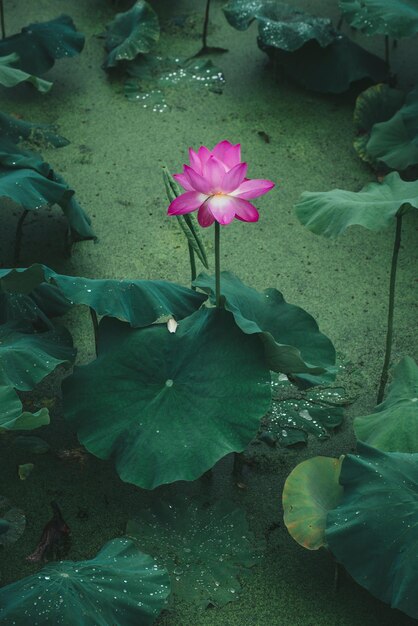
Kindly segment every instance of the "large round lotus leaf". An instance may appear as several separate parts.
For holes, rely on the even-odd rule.
[[[139,546],[151,554],[166,567],[171,577],[173,594],[185,601],[198,605],[203,609],[210,605],[220,607],[237,598],[241,589],[240,580],[258,560],[263,545],[260,541],[255,549],[255,537],[249,529],[244,510],[229,500],[218,500],[211,502],[202,496],[194,497],[169,496],[153,500],[149,506],[140,509],[136,518],[128,522],[127,534],[136,538]]]
[[[0,496],[0,546],[6,547],[11,545],[17,541],[24,532],[26,524],[26,518],[24,514],[20,509],[12,507],[6,498]]]
[[[239,30],[246,30],[253,20],[257,20],[259,27],[259,37],[264,44],[271,45],[284,50],[293,51],[304,45],[307,41],[315,40],[322,46],[328,46],[335,38],[331,20],[310,15],[289,5],[272,0],[230,0],[223,8],[227,20],[233,27]]]
[[[128,322],[135,327],[148,326],[165,318],[173,316],[178,320],[186,317],[198,309],[207,298],[202,294],[168,281],[156,280],[134,280],[90,279],[61,275],[49,271],[49,275],[52,281],[72,304],[83,304],[92,308],[100,315],[112,316]]]
[[[267,364],[271,370],[286,373],[303,373],[320,374],[327,370],[333,370],[335,362],[335,350],[331,341],[320,332],[314,318],[301,308],[287,303],[277,289],[268,289],[261,293],[246,285],[230,272],[221,272],[221,292],[225,302],[225,308],[233,314],[236,322],[243,332],[250,334],[259,334],[264,344]],[[208,293],[214,303],[215,295],[215,277],[204,274],[200,274],[193,284]]]
[[[31,430],[50,423],[48,408],[45,407],[33,414],[22,410],[22,404],[14,389],[11,387],[0,386],[0,434],[2,430]]]
[[[374,412],[368,416],[357,417],[354,421],[354,428],[357,438],[369,445],[388,452],[399,452],[418,453],[418,367],[412,358],[406,357],[393,369],[393,379],[389,388],[387,396],[383,403],[377,406]]]
[[[13,87],[23,82],[29,82],[41,93],[46,93],[51,89],[52,83],[14,67],[19,58],[16,53],[5,56],[0,56],[0,85],[7,87]]]
[[[84,48],[84,36],[76,31],[73,21],[69,16],[63,15],[51,21],[31,24],[22,29],[21,33],[0,40],[0,57],[17,52],[19,59],[17,66],[24,71],[36,75],[42,74],[52,67],[56,59],[75,56]]]
[[[176,333],[170,333],[165,325],[157,325],[141,329],[132,329],[129,325],[110,318],[104,318],[99,327],[98,358],[90,364],[75,369],[73,376],[63,383],[65,417],[77,428],[79,439],[90,452],[103,459],[113,457],[121,479],[148,489],[179,480],[194,480],[229,452],[243,450],[256,433],[260,419],[267,411],[271,402],[270,373],[264,362],[263,348],[258,338],[244,334],[235,324],[232,315],[225,311],[216,309],[202,309],[180,322]]]
[[[342,93],[348,90],[352,84],[365,79],[375,82],[381,82],[387,79],[387,66],[383,60],[358,45],[347,37],[336,32],[334,41],[324,48],[315,41],[310,41],[294,52],[290,52],[277,48],[271,42],[264,43],[260,37],[258,43],[260,48],[268,54],[280,71],[293,80],[307,89],[323,93]]]
[[[391,168],[398,170],[404,170],[409,166],[418,164],[418,88],[416,88],[406,96],[405,103],[389,120],[377,123],[373,127],[371,131],[369,140],[366,146],[366,151],[374,161],[382,162]]]
[[[283,490],[282,499],[284,514],[284,522],[290,534],[295,541],[307,549],[315,550],[326,546],[325,533],[327,513],[336,507],[340,501],[343,490],[338,481],[343,457],[339,459],[318,456],[302,462],[294,468],[287,478]]]
[[[75,358],[75,350],[72,345],[72,341],[70,333],[65,328],[34,334],[30,327],[25,327],[18,323],[11,322],[0,325],[0,386],[10,386],[20,390],[30,390],[60,364],[68,365],[72,364]]]
[[[374,165],[376,163],[367,150],[366,147],[369,140],[371,131],[374,124],[387,121],[399,110],[403,103],[406,95],[401,90],[390,88],[387,84],[381,83],[380,84],[371,86],[360,94],[357,98],[353,117],[355,137],[354,142],[354,146],[358,154],[361,159]]]
[[[328,512],[326,535],[328,546],[337,559],[357,582],[383,601],[417,619],[418,615],[418,596],[416,592],[418,576],[417,556],[418,552],[418,469],[417,454],[397,453],[386,453],[359,443],[357,455],[347,455],[343,460],[340,477],[340,483],[344,489],[341,502],[335,510]]]
[[[393,223],[397,213],[404,204],[418,209],[418,181],[408,182],[402,180],[397,172],[392,172],[384,178],[382,183],[370,183],[358,192],[336,189],[326,192],[304,192],[295,207],[296,214],[302,224],[315,233],[330,237],[338,236],[350,226],[359,225],[371,230],[376,231],[386,227]]]
[[[418,32],[418,5],[416,0],[339,0],[339,4],[344,17],[351,26],[360,30],[370,35],[378,33],[390,36],[396,38],[407,37],[411,37]]]
[[[132,60],[139,54],[144,54],[148,53],[159,38],[160,30],[157,14],[147,2],[140,0],[128,11],[117,14],[114,20],[107,28],[105,47],[107,52],[109,53],[104,64],[104,68],[114,67],[119,62]]]
[[[152,557],[140,552],[133,541],[122,538],[109,541],[93,559],[78,562],[64,561],[47,565],[38,573],[1,588],[0,593],[0,623],[4,626],[9,626],[23,623],[44,626],[55,626],[59,624],[75,626],[150,626],[159,614],[170,591],[170,582],[166,570],[158,566]]]

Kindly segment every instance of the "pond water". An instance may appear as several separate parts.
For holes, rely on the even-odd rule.
[[[222,229],[222,265],[259,291],[271,286],[282,291],[287,301],[307,309],[336,346],[344,394],[354,400],[348,407],[343,425],[327,439],[309,438],[308,446],[297,448],[252,446],[253,465],[244,468],[239,484],[232,474],[232,458],[226,458],[216,465],[210,481],[157,490],[160,495],[186,499],[197,494],[226,499],[244,508],[252,543],[260,549],[253,568],[239,582],[233,577],[231,601],[220,607],[204,608],[191,592],[175,595],[156,622],[160,626],[390,626],[411,624],[415,621],[381,603],[343,573],[335,592],[333,559],[325,550],[307,551],[293,541],[283,523],[281,497],[284,481],[297,462],[319,454],[334,457],[355,450],[352,417],[369,413],[374,407],[384,350],[387,309],[387,296],[394,227],[375,233],[355,226],[339,239],[326,239],[312,234],[297,221],[293,208],[303,190],[322,191],[338,188],[356,191],[375,177],[371,169],[357,157],[352,145],[355,90],[335,97],[305,91],[284,78],[277,80],[256,42],[256,25],[241,33],[229,27],[222,12],[222,2],[212,1],[209,30],[209,45],[227,47],[226,53],[209,56],[226,80],[210,90],[169,68],[170,79],[148,84],[144,97],[126,99],[122,76],[107,74],[101,67],[104,60],[103,31],[116,12],[130,5],[108,0],[4,0],[6,31],[16,33],[29,22],[50,20],[62,12],[70,15],[87,40],[81,56],[58,61],[46,77],[55,84],[46,96],[26,87],[1,91],[1,110],[35,122],[56,124],[69,145],[59,149],[42,148],[43,157],[65,178],[90,216],[99,242],[76,242],[69,258],[63,254],[66,224],[59,209],[28,216],[23,231],[20,266],[41,262],[61,273],[94,278],[166,279],[189,285],[189,266],[186,242],[174,218],[166,216],[168,204],[162,178],[163,164],[172,172],[180,172],[189,147],[210,146],[224,139],[241,144],[251,177],[274,180],[275,190],[257,200],[261,220],[255,224],[236,221]],[[14,435],[0,435],[0,494],[25,512],[27,524],[24,534],[12,547],[0,552],[1,585],[36,572],[39,566],[24,559],[33,552],[45,523],[51,518],[50,501],[56,499],[71,530],[71,547],[66,558],[76,561],[92,558],[107,541],[123,534],[128,520],[153,503],[149,494],[120,480],[112,464],[83,453],[72,429],[63,421],[60,388],[61,373],[47,379],[30,398],[34,408],[47,398],[51,413],[51,425],[33,432],[47,441],[51,449],[39,456],[11,444]],[[397,285],[393,363],[406,355],[417,356],[416,276],[418,215],[416,211],[405,216]],[[164,58],[189,58],[199,50],[205,0],[152,1],[163,27],[157,53]],[[94,345],[88,310],[69,314],[65,320],[78,348],[77,364],[88,363],[94,356]],[[416,41],[401,41],[393,54],[393,68],[405,90],[417,80],[417,66],[407,61],[417,53]],[[0,236],[0,266],[12,267],[15,229],[20,212],[6,205]],[[291,4],[321,16],[339,17],[333,2],[295,1]],[[20,480],[15,467],[31,462],[35,465],[27,480]],[[213,252],[212,229],[202,233],[211,259]],[[167,550],[177,554],[179,539],[173,531],[173,546],[165,535]],[[376,38],[365,43],[379,54],[384,43]],[[180,579],[187,564],[176,567]],[[62,451],[79,451],[66,457]]]

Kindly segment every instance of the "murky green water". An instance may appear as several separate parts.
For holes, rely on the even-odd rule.
[[[380,603],[346,576],[342,578],[338,592],[334,592],[334,564],[327,552],[307,552],[292,541],[282,523],[281,492],[285,478],[299,461],[317,454],[337,456],[354,448],[351,419],[373,408],[383,353],[390,256],[394,233],[391,229],[375,234],[355,227],[339,240],[329,241],[311,234],[298,223],[292,208],[303,190],[360,189],[373,175],[357,157],[352,147],[352,114],[355,95],[323,96],[306,92],[287,82],[275,82],[256,43],[256,27],[240,34],[228,26],[220,9],[222,2],[212,2],[210,45],[229,47],[229,52],[211,58],[227,80],[222,93],[188,84],[155,87],[165,92],[148,106],[126,99],[122,80],[108,77],[101,67],[104,58],[102,33],[115,12],[108,0],[38,0],[4,0],[8,32],[15,32],[31,21],[52,19],[62,12],[69,13],[88,40],[80,57],[58,62],[48,76],[55,86],[45,97],[25,88],[1,92],[1,109],[32,121],[58,124],[60,132],[72,142],[66,148],[42,150],[45,159],[64,176],[91,217],[100,242],[75,244],[71,258],[63,258],[65,223],[58,210],[28,218],[24,231],[21,266],[40,261],[63,273],[92,277],[169,279],[187,284],[190,277],[186,244],[174,220],[166,216],[167,203],[161,173],[163,163],[176,172],[186,160],[188,146],[213,145],[224,138],[241,143],[244,157],[250,164],[250,176],[268,178],[278,183],[273,192],[259,199],[260,221],[256,224],[234,223],[222,231],[223,265],[256,288],[277,287],[288,301],[306,308],[333,341],[343,364],[342,383],[347,393],[357,397],[342,428],[327,441],[313,440],[302,450],[259,446],[253,451],[255,465],[246,469],[241,490],[232,476],[230,458],[217,465],[211,484],[199,483],[194,488],[216,499],[219,495],[244,506],[252,534],[267,546],[249,575],[244,577],[239,597],[222,608],[203,609],[197,604],[178,597],[158,619],[159,626],[388,626],[413,624],[410,619]],[[33,401],[51,398],[52,425],[37,432],[52,446],[48,453],[34,456],[10,444],[14,436],[0,436],[0,493],[26,512],[28,528],[10,551],[0,552],[1,583],[7,583],[36,571],[37,566],[24,561],[38,542],[42,527],[50,517],[49,501],[57,498],[73,534],[69,559],[90,559],[107,540],[123,534],[127,521],[145,505],[148,495],[119,479],[112,465],[90,456],[83,460],[63,460],[57,453],[80,445],[62,418],[57,377],[43,384]],[[406,354],[416,357],[416,261],[418,218],[416,211],[406,216],[399,268],[393,362]],[[163,57],[187,58],[199,49],[204,0],[154,1],[164,27],[159,52]],[[89,361],[95,352],[87,312],[71,314],[67,322],[79,347],[79,363]],[[1,232],[0,264],[9,267],[13,254],[13,234],[18,215],[6,209]],[[416,78],[406,60],[417,48],[402,41],[393,60],[405,88]],[[336,13],[333,2],[293,2],[302,8],[333,17]],[[33,461],[35,468],[27,481],[18,480],[16,466]],[[214,249],[208,232],[203,232],[210,252]]]

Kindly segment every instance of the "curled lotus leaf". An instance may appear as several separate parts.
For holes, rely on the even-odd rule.
[[[374,124],[371,130],[369,139],[366,145],[366,150],[371,159],[379,163],[383,163],[390,168],[401,171],[412,165],[418,164],[418,88],[407,94],[405,102],[394,114],[390,119]]]
[[[418,453],[418,366],[412,358],[406,357],[393,369],[393,379],[389,387],[386,399],[375,408],[374,412],[367,416],[357,417],[354,421],[354,430],[357,438],[367,444],[387,452],[397,452]]]
[[[288,52],[265,43],[260,38],[258,42],[260,48],[269,55],[275,65],[290,79],[307,89],[323,93],[342,93],[348,90],[351,86],[359,81],[381,82],[387,79],[388,72],[385,62],[340,33],[335,33],[335,40],[324,48],[315,41],[310,41],[294,52]]]
[[[23,512],[19,509],[11,506],[8,500],[2,496],[0,496],[0,546],[7,547],[16,542],[24,532],[26,524],[26,518]]]
[[[94,558],[80,562],[64,561],[49,564],[37,573],[0,588],[0,621],[3,626],[11,626],[24,620],[28,623],[46,626],[54,626],[58,624],[70,624],[80,626],[108,626],[112,624],[122,624],[126,626],[151,626],[162,609],[170,591],[170,582],[166,570],[158,566],[152,557],[140,552],[133,541],[124,538],[112,540],[105,545]]]
[[[18,55],[17,67],[25,72],[36,75],[43,74],[52,67],[57,59],[75,56],[80,53],[84,46],[84,35],[76,31],[73,21],[68,15],[62,15],[55,19],[47,22],[34,23],[24,27],[20,33],[0,40],[0,57],[14,53]]]
[[[304,192],[295,207],[296,214],[301,223],[314,233],[330,237],[341,235],[349,226],[359,225],[373,231],[377,231],[390,225],[401,207],[405,210],[412,208],[418,208],[418,181],[409,182],[402,180],[397,172],[392,172],[386,176],[382,182],[370,183],[358,192],[336,189],[325,192]]]
[[[340,483],[343,487],[342,499],[337,507],[328,513],[325,537],[331,552],[357,582],[378,598],[414,618],[418,619],[418,597],[416,593],[418,538],[418,471],[417,454],[394,452],[386,453],[359,442],[357,455],[348,454],[343,461],[340,476]]]
[[[335,38],[331,20],[310,15],[289,5],[273,0],[231,0],[222,8],[230,25],[239,30],[246,30],[253,21],[257,19],[259,30],[259,38],[264,45],[271,45],[290,52],[297,50],[310,40],[315,40],[323,47],[329,45]]]
[[[258,563],[264,543],[256,541],[247,521],[244,510],[230,500],[218,499],[212,502],[203,496],[183,497],[182,492],[152,499],[149,505],[142,507],[135,518],[127,523],[127,534],[137,540],[139,546],[151,554],[166,567],[171,577],[173,595],[184,601],[199,605],[203,610],[210,605],[220,607],[238,598],[241,590],[240,578],[250,573],[250,568]]]
[[[91,227],[90,219],[74,197],[75,192],[68,185],[62,177],[50,169],[48,177],[33,169],[21,167],[17,169],[13,167],[0,166],[0,197],[7,197],[26,210],[36,211],[43,207],[58,204],[61,208],[69,223],[74,240],[97,239]]]
[[[339,459],[321,456],[317,456],[302,462],[295,467],[286,479],[282,496],[282,501],[284,513],[284,522],[290,534],[295,541],[307,549],[314,550],[327,546],[325,536],[326,520],[328,512],[336,507],[341,500],[343,489],[339,483],[340,470],[343,457]]]
[[[242,451],[256,434],[261,417],[267,412],[271,400],[270,373],[264,362],[263,348],[257,336],[246,335],[237,327],[231,314],[223,310],[204,308],[179,322],[176,333],[170,333],[165,324],[137,329],[111,318],[104,318],[99,325],[98,342],[98,359],[85,366],[75,368],[73,375],[64,381],[64,417],[76,428],[80,442],[91,452],[102,459],[113,458],[121,479],[147,489],[180,480],[194,480],[215,464],[220,458],[233,451]]]
[[[0,434],[2,430],[31,430],[50,423],[50,421],[48,409],[44,407],[35,413],[23,411],[22,404],[13,387],[0,386]]]
[[[320,331],[313,317],[301,308],[286,302],[282,294],[277,289],[268,289],[261,293],[243,283],[240,279],[230,272],[221,272],[221,290],[225,308],[233,314],[236,323],[244,333],[259,335],[264,345],[267,365],[273,371],[286,373],[311,375],[310,384],[315,384],[315,374],[322,374],[328,370],[332,373],[335,363],[335,350],[331,341]],[[215,277],[202,273],[194,280],[194,285],[209,294],[211,301],[215,302]]]
[[[356,28],[369,35],[378,34],[388,35],[397,39],[403,37],[411,37],[418,32],[418,5],[416,0],[339,0],[339,5],[344,17],[352,28]]]
[[[357,98],[353,118],[355,135],[354,146],[360,158],[365,161],[373,165],[377,165],[375,159],[371,156],[367,150],[367,145],[374,124],[387,121],[399,110],[403,103],[406,95],[400,90],[391,88],[385,82],[372,86],[365,90]]]
[[[381,59],[362,48],[348,38],[333,29],[330,20],[312,16],[285,4],[271,0],[232,0],[223,8],[230,24],[240,30],[246,29],[253,20],[257,19],[259,28],[258,45],[287,76],[308,89],[328,93],[342,93],[358,80],[369,79],[375,83],[387,79],[387,67]]]
[[[48,124],[40,124],[31,122],[0,112],[0,128],[2,136],[7,138],[18,144],[22,140],[28,141],[35,144],[48,145],[55,147],[60,147],[68,145],[69,141],[62,136],[56,133],[56,126]]]
[[[147,326],[171,317],[183,319],[198,309],[208,297],[202,294],[168,281],[154,280],[87,279],[82,277],[61,275],[44,265],[35,264],[28,268],[8,269],[0,270],[0,319],[28,319],[33,322],[38,318],[45,322],[45,315],[62,315],[71,305],[78,304],[85,305],[95,310],[97,314],[114,317],[128,322],[135,327]]]
[[[206,299],[204,295],[182,286],[162,280],[140,280],[90,279],[61,275],[51,272],[50,277],[51,281],[72,304],[83,304],[92,308],[100,315],[112,316],[125,321],[129,321],[132,326],[137,327],[148,326],[173,315],[178,320],[186,317],[198,309]]]
[[[38,333],[33,333],[31,326],[13,322],[0,325],[0,386],[8,386],[25,391],[30,390],[59,365],[71,365],[74,361],[76,352],[73,347],[70,333],[65,328]]]
[[[21,83],[26,82],[31,84],[41,93],[46,93],[52,88],[52,83],[36,76],[23,71],[20,69],[13,66],[18,62],[19,58],[17,54],[13,53],[5,56],[0,56],[0,84],[6,87],[13,87]]]
[[[159,23],[157,15],[150,5],[143,0],[138,0],[131,9],[123,13],[118,13],[111,24],[107,26],[105,46],[108,55],[104,63],[103,67],[107,69],[115,66],[121,62],[131,61],[136,58],[138,54],[144,54],[148,53],[158,40],[160,32]]]

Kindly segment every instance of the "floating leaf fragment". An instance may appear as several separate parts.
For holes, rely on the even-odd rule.
[[[27,464],[22,464],[18,466],[18,475],[20,479],[22,481],[27,479],[30,475],[35,467],[33,463],[25,463]]]

